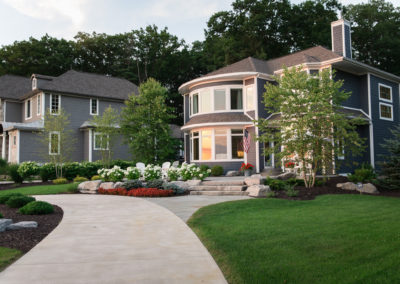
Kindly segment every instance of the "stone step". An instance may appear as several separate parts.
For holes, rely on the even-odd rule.
[[[244,191],[192,191],[191,190],[190,195],[199,195],[216,196],[247,196],[248,194],[248,192]]]
[[[242,180],[214,180],[210,181],[204,181],[200,184],[202,185],[209,186],[231,186],[238,185],[236,186],[243,185],[244,185],[244,181]]]
[[[230,186],[222,185],[200,185],[198,186],[194,186],[189,188],[189,190],[194,191],[241,191],[245,188],[244,187],[243,185]]]

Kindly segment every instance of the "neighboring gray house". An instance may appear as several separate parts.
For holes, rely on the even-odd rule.
[[[273,75],[280,75],[283,71],[283,66],[289,67],[302,66],[310,74],[317,74],[325,68],[334,69],[336,73],[336,79],[344,80],[343,89],[352,93],[350,97],[343,105],[343,111],[349,116],[356,116],[364,118],[369,123],[358,128],[359,135],[367,139],[367,148],[364,156],[360,157],[356,162],[366,162],[375,166],[385,152],[381,145],[383,139],[391,136],[390,129],[400,124],[400,98],[399,89],[400,77],[362,63],[352,59],[351,49],[351,31],[349,22],[342,19],[331,23],[332,43],[332,50],[318,46],[275,59],[265,61],[250,57],[183,84],[179,89],[180,93],[184,96],[184,124],[181,129],[185,132],[185,161],[199,164],[214,165],[222,165],[225,170],[238,170],[243,162],[254,164],[258,173],[265,168],[276,168],[278,164],[273,154],[265,158],[263,148],[271,146],[262,144],[254,138],[259,136],[259,130],[252,121],[260,118],[271,119],[279,119],[279,115],[267,113],[262,102],[265,83],[274,83]],[[243,151],[243,133],[246,128],[252,137],[249,152]],[[348,173],[354,170],[354,166],[335,168],[335,162],[332,170],[337,173]],[[336,156],[336,160],[350,160],[345,151]]]
[[[70,116],[70,124],[76,139],[76,150],[72,153],[71,161],[95,161],[100,159],[100,152],[98,148],[100,136],[96,133],[95,129],[89,122],[94,115],[100,115],[109,105],[119,112],[128,98],[131,94],[138,94],[138,87],[127,80],[108,76],[79,72],[71,70],[57,77],[46,76],[37,74],[33,74],[30,79],[24,77],[5,75],[0,77],[0,135],[1,157],[12,163],[18,163],[29,160],[42,161],[41,154],[43,146],[38,140],[37,132],[43,128],[43,117],[48,108],[55,116],[62,107]],[[122,144],[122,136],[114,147],[114,159],[126,159],[130,156],[127,145]]]

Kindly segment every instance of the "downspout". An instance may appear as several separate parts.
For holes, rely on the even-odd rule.
[[[93,131],[90,127],[89,130],[89,162],[92,162],[92,147],[93,149],[92,140],[92,135]]]

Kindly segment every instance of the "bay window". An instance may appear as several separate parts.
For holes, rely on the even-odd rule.
[[[192,144],[192,160],[200,160],[200,150],[199,152],[200,143],[199,132],[192,132],[191,136]]]
[[[231,141],[232,155],[232,159],[241,159],[244,157],[243,144],[243,130],[239,129],[232,129],[231,132]]]
[[[239,110],[243,109],[243,100],[242,89],[231,89],[230,92],[230,97],[231,109],[234,110]]]
[[[214,91],[214,110],[218,111],[219,110],[225,110],[226,108],[226,102],[225,89],[217,89],[215,90]]]
[[[212,158],[212,131],[210,130],[203,130],[201,133],[201,146],[202,144],[201,150],[201,154],[202,160],[211,160]]]
[[[193,101],[192,104],[193,109],[192,114],[197,114],[199,111],[199,98],[198,93],[197,93],[193,95],[192,98]]]
[[[228,149],[227,142],[227,130],[225,129],[221,129],[223,130],[216,129],[215,132],[215,159],[218,160],[226,159],[228,158],[228,154],[227,149]]]
[[[200,92],[201,100],[201,112],[206,113],[211,112],[212,110],[212,106],[211,93],[209,89],[207,89]]]

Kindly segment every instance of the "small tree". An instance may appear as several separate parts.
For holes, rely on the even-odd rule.
[[[120,128],[119,123],[120,121],[118,112],[110,106],[106,108],[102,115],[98,115],[93,117],[91,121],[95,127],[95,131],[100,135],[100,139],[96,140],[97,145],[100,150],[102,159],[102,163],[105,168],[109,168],[110,167],[113,154],[113,150],[117,137],[120,132]]]
[[[384,187],[391,189],[400,189],[400,126],[396,126],[395,128],[391,130],[393,137],[389,139],[384,139],[384,143],[381,146],[387,150],[388,154],[383,157],[385,161],[380,163],[381,169],[381,174],[384,178],[380,181]]]
[[[280,114],[280,120],[259,119],[258,124],[263,134],[259,139],[265,143],[274,142],[274,146],[269,148],[265,154],[274,154],[283,161],[291,161],[298,165],[304,180],[306,187],[313,187],[317,172],[324,172],[332,167],[335,153],[342,153],[343,149],[354,156],[360,154],[364,148],[363,141],[356,131],[356,127],[363,122],[360,118],[349,119],[343,114],[341,104],[350,94],[341,90],[343,82],[333,80],[334,73],[327,69],[321,72],[318,77],[313,77],[302,71],[302,67],[289,69],[285,68],[282,76],[276,76],[275,79],[278,85],[267,83],[264,95],[264,103],[268,112]]]
[[[132,94],[126,102],[126,107],[122,112],[122,121],[121,125],[123,133],[133,155],[135,162],[154,163],[159,163],[169,159],[174,159],[178,148],[178,143],[177,139],[172,138],[169,123],[174,117],[172,114],[172,109],[166,105],[167,91],[160,83],[153,79],[149,79],[139,87],[139,95]]]
[[[59,178],[63,176],[63,164],[69,161],[76,144],[76,139],[71,128],[69,128],[70,123],[68,114],[60,107],[58,115],[51,114],[49,110],[46,113],[44,117],[44,129],[39,134],[39,141],[43,146],[41,149],[41,154],[45,160],[54,163],[56,172],[56,177]]]

